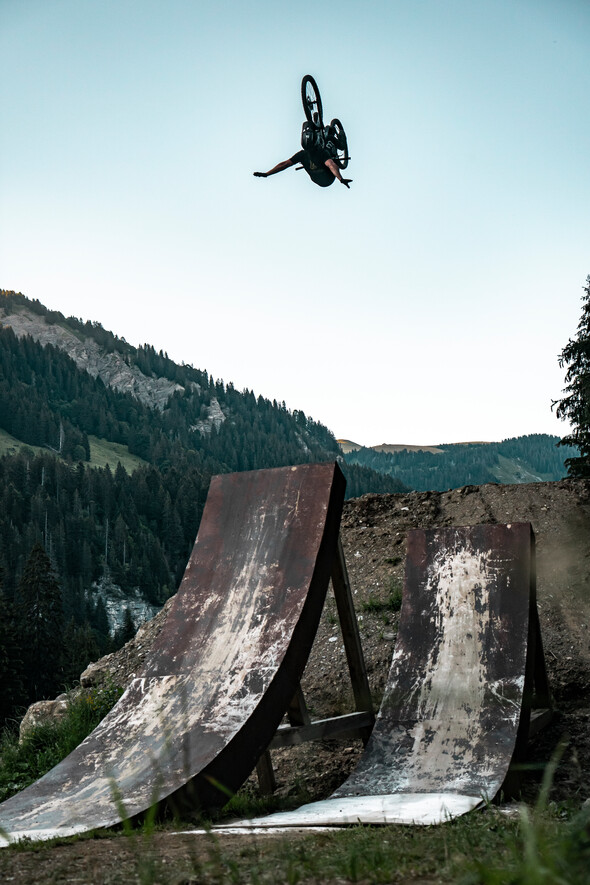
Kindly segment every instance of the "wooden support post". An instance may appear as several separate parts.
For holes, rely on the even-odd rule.
[[[337,550],[332,569],[332,581],[352,685],[356,708],[359,711],[373,711],[372,701],[357,622],[341,539],[339,537]]]
[[[256,763],[256,768],[260,791],[264,795],[270,795],[276,790],[276,781],[272,764],[271,755],[269,750],[265,750]]]
[[[355,702],[356,712],[312,723],[302,690],[299,684],[286,712],[289,724],[281,726],[268,747],[274,749],[295,745],[312,740],[360,737],[366,745],[374,722],[374,712],[350,585],[341,540],[338,539],[337,551],[333,562],[331,576]],[[269,750],[268,748],[256,764],[260,790],[267,796],[277,788]]]
[[[306,726],[296,727],[280,726],[270,745],[271,750],[298,745],[302,743],[314,740],[364,738],[364,734],[372,729],[374,718],[374,713],[365,711],[361,711],[327,719],[315,721]]]
[[[292,729],[299,729],[310,725],[311,721],[303,692],[300,683],[288,707],[287,714],[289,724],[286,728],[290,731]],[[257,762],[256,768],[260,791],[264,795],[271,795],[276,788],[276,781],[270,752],[268,748]]]
[[[551,709],[553,704],[547,673],[544,655],[538,611],[535,604],[533,617],[534,619],[533,627],[534,633],[534,652],[535,656],[534,660],[533,679],[533,707]]]
[[[310,724],[311,720],[300,683],[291,701],[287,711],[287,717],[291,726],[305,726]]]

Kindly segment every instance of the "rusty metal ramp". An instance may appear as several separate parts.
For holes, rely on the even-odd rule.
[[[511,763],[526,743],[534,688],[544,703],[549,699],[543,664],[534,587],[534,540],[530,523],[410,531],[408,541],[405,583],[399,630],[387,687],[372,735],[354,773],[328,800],[305,805],[297,810],[237,823],[231,827],[297,827],[354,824],[434,824],[462,814],[495,797],[506,781]]]
[[[222,803],[244,781],[271,740],[299,684],[314,639],[336,551],[345,482],[336,463],[326,463],[218,476],[212,480],[196,543],[172,608],[141,672],[101,724],[72,754],[36,783],[0,805],[2,845],[24,836],[34,839],[68,835],[117,824],[123,815],[133,818],[163,799],[173,806]]]

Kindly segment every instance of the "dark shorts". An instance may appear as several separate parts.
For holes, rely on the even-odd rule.
[[[324,149],[320,149],[312,151],[302,149],[290,158],[293,164],[301,163],[312,180],[318,185],[322,187],[330,186],[334,182],[335,177],[325,165],[325,160],[330,159],[330,154],[328,150]]]

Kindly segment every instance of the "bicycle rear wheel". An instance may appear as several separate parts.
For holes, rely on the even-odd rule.
[[[304,111],[308,121],[322,127],[323,125],[323,111],[320,93],[317,85],[314,79],[311,75],[304,75],[301,85],[301,94]]]
[[[336,161],[340,169],[345,169],[349,162],[347,139],[342,123],[336,118],[331,121],[330,126],[334,129],[335,133],[334,141],[338,154]]]

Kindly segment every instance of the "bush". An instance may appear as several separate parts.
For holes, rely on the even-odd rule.
[[[71,699],[66,714],[62,720],[56,723],[38,725],[19,743],[17,731],[6,729],[0,738],[0,802],[19,792],[45,774],[76,748],[99,723],[114,705],[122,694],[122,688],[109,684],[82,695]]]
[[[378,613],[399,612],[401,609],[403,594],[403,587],[400,581],[396,578],[392,577],[389,582],[388,589],[388,594],[386,598],[381,600],[371,597],[361,604],[363,611]]]

